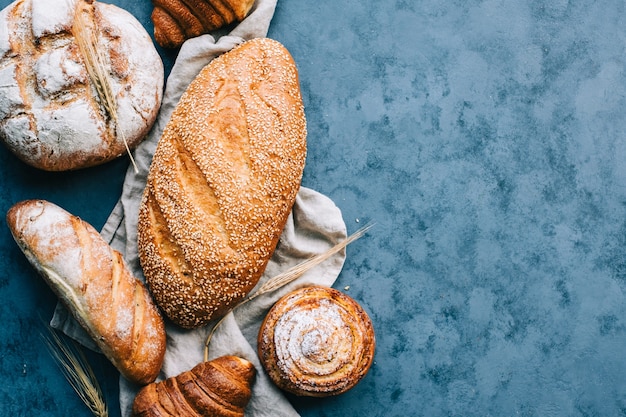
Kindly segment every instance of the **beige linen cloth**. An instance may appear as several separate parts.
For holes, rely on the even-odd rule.
[[[258,0],[251,14],[231,31],[217,40],[209,34],[187,41],[182,47],[168,79],[161,109],[156,122],[147,138],[134,152],[139,173],[129,167],[120,199],[101,231],[102,236],[121,252],[136,276],[143,279],[137,252],[136,230],[139,205],[150,163],[159,138],[177,102],[189,83],[205,65],[215,57],[248,39],[266,36],[275,8],[276,0]],[[268,310],[279,297],[300,286],[317,284],[331,286],[342,269],[346,251],[342,251],[285,287],[258,297],[229,314],[213,336],[210,346],[209,359],[228,354],[238,355],[251,361],[258,371],[251,401],[246,411],[247,416],[264,417],[299,416],[286,398],[271,382],[263,372],[256,353],[256,337],[261,322]],[[346,227],[340,211],[331,200],[317,192],[303,187],[299,192],[293,209],[278,246],[259,284],[316,254],[322,253],[346,238]],[[193,330],[185,330],[168,323],[166,356],[159,379],[175,376],[203,361],[205,340],[212,325]],[[92,342],[63,306],[59,303],[50,324],[88,347],[97,350]],[[129,417],[133,400],[138,388],[120,377],[120,404],[122,416]]]

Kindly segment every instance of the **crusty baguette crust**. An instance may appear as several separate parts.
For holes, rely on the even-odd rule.
[[[189,328],[203,325],[213,318],[222,315],[248,294],[258,281],[274,251],[298,192],[306,157],[306,125],[296,66],[287,50],[278,42],[263,38],[249,41],[211,62],[190,85],[177,106],[158,144],[150,170],[139,214],[138,227],[139,256],[147,282],[158,304],[168,317],[181,326]]]
[[[300,396],[322,397],[341,394],[354,387],[367,373],[373,361],[375,349],[375,336],[370,318],[359,304],[346,294],[329,287],[314,286],[301,288],[286,295],[276,302],[264,319],[259,331],[257,347],[260,360],[269,377],[279,388]]]
[[[38,271],[101,350],[127,379],[138,384],[151,383],[159,373],[163,360],[166,345],[164,323],[145,286],[131,274],[120,253],[112,249],[91,225],[50,202],[39,200],[28,200],[16,204],[7,212],[7,223],[16,242],[33,266]]]
[[[249,361],[235,356],[223,356],[207,362],[202,362],[190,370],[168,379],[150,384],[142,388],[134,399],[131,417],[192,417],[199,416],[226,417],[243,417],[245,408],[251,397],[251,385],[257,372]]]

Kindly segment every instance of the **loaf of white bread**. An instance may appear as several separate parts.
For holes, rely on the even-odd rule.
[[[84,168],[104,163],[125,154],[143,139],[155,121],[161,102],[164,79],[163,64],[148,33],[134,16],[118,6],[91,0],[25,0],[13,2],[0,12],[0,127],[0,139],[15,155],[28,164],[47,171],[61,171]]]
[[[148,285],[158,305],[172,321],[185,328],[201,327],[213,318],[221,316],[245,297],[257,283],[275,249],[298,192],[306,159],[306,124],[296,65],[286,48],[277,41],[262,38],[248,41],[212,61],[192,82],[180,100],[160,139],[151,166],[138,218],[138,245],[140,260]]]
[[[147,384],[155,380],[161,368],[165,352],[166,337],[163,319],[142,282],[132,276],[120,253],[112,249],[91,225],[54,204],[43,200],[27,200],[14,205],[7,213],[7,223],[16,242],[32,265],[41,275],[104,354],[128,380],[138,384]]]

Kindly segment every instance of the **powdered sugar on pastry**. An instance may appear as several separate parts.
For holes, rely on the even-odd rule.
[[[345,311],[340,306],[330,303],[326,300],[321,300],[317,305],[303,308],[293,308],[279,319],[274,330],[274,340],[279,365],[288,376],[300,374],[315,376],[316,383],[323,383],[322,377],[338,372],[344,372],[351,367],[349,360],[355,343],[350,324],[354,325]]]
[[[293,292],[280,299],[272,308],[266,317],[260,329],[258,343],[259,357],[270,378],[281,388],[297,395],[316,396],[335,395],[346,391],[354,386],[366,373],[372,363],[375,346],[375,342],[372,324],[364,310],[350,297],[331,288],[321,287],[307,287]]]

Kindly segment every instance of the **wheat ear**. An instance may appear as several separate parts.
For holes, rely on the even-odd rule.
[[[208,351],[210,342],[216,330],[222,323],[227,315],[235,309],[259,296],[276,290],[292,282],[309,270],[325,261],[335,254],[342,250],[351,243],[362,237],[365,233],[373,227],[373,224],[368,224],[341,242],[335,245],[325,252],[314,256],[298,264],[284,272],[269,279],[251,295],[244,299],[227,312],[213,327],[209,333],[205,342],[204,356],[204,360],[208,361]]]
[[[58,364],[65,377],[83,402],[96,417],[108,417],[108,409],[104,397],[97,379],[82,350],[73,342],[64,341],[52,328],[48,326],[49,336],[43,335],[44,340],[51,354]]]
[[[113,92],[109,78],[109,73],[106,68],[105,64],[106,60],[102,53],[97,46],[97,40],[95,32],[85,21],[85,13],[81,8],[76,9],[73,27],[74,36],[80,51],[84,59],[86,68],[89,78],[97,93],[97,100],[105,114],[114,122],[116,129],[120,133],[128,155],[133,166],[135,173],[138,173],[138,168],[133,157],[123,130],[119,127],[116,98]]]

